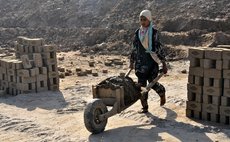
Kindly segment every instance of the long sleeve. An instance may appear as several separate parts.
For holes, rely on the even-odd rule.
[[[163,48],[163,44],[162,46],[160,39],[160,34],[157,30],[155,37],[156,46],[155,44],[156,49],[156,53],[158,57],[161,61],[165,61],[166,60],[165,56],[165,52]]]

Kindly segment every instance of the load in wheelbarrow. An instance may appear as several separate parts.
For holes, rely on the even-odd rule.
[[[107,123],[108,118],[114,115],[119,113],[132,105],[143,96],[141,95],[149,91],[154,84],[163,76],[163,73],[160,73],[158,77],[153,80],[146,88],[139,87],[128,75],[124,76],[120,76],[110,77],[101,82],[97,85],[96,86],[92,86],[93,100],[90,101],[87,105],[84,111],[84,120],[85,126],[90,133],[96,134],[104,131],[105,128]],[[113,107],[109,110],[108,112],[108,107]]]

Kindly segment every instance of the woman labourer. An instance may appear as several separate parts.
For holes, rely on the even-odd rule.
[[[162,64],[162,69],[165,75],[167,72],[167,67],[165,61],[165,55],[160,42],[159,35],[158,31],[153,27],[151,13],[149,10],[143,10],[140,14],[139,21],[140,19],[140,28],[137,29],[135,33],[133,44],[133,49],[131,54],[130,63],[130,68],[135,68],[135,73],[138,78],[138,84],[143,87],[146,87],[147,83],[147,81],[150,82],[157,77],[157,76],[159,72],[159,64],[163,63]],[[164,105],[166,101],[165,94],[165,89],[163,85],[157,82],[151,89],[155,90],[160,97],[160,106]],[[148,111],[148,103],[147,101],[148,97],[148,93],[145,93],[141,98],[142,109],[139,113],[147,113]]]

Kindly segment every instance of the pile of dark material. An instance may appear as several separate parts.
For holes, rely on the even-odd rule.
[[[140,95],[141,90],[140,90],[132,79],[128,77],[114,76],[115,77],[110,77],[104,80],[97,85],[97,87],[104,88],[109,88],[113,90],[117,89],[121,87],[125,88],[124,89],[124,101],[126,106],[130,105],[135,102],[140,98],[141,94]]]

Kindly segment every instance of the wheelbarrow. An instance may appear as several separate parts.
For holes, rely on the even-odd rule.
[[[129,107],[142,97],[142,93],[143,94],[149,91],[152,87],[164,74],[161,70],[159,74],[152,82],[150,82],[146,88],[142,87],[141,88],[139,92],[134,94],[130,96],[127,96],[128,92],[126,95],[123,85],[115,88],[111,87],[103,87],[99,85],[93,86],[92,85],[93,100],[90,101],[87,105],[84,111],[84,122],[85,126],[89,132],[95,134],[103,132],[106,126],[108,118],[114,115],[119,113]],[[127,79],[131,71],[131,68],[126,75],[123,77]],[[108,111],[109,106],[111,109]],[[128,103],[127,100],[131,100]]]

